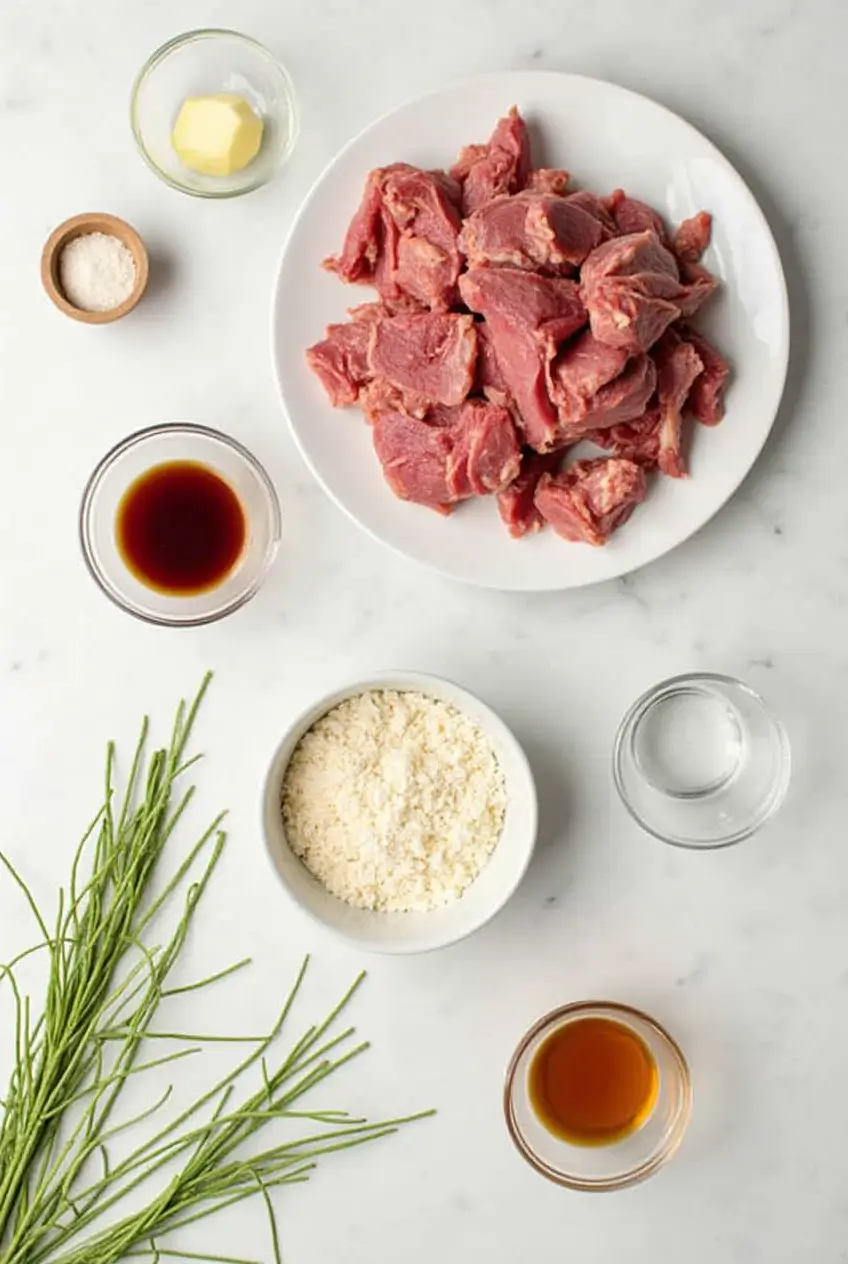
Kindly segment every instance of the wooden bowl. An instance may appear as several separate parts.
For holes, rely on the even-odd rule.
[[[56,228],[44,246],[41,262],[41,275],[44,289],[57,308],[73,319],[90,324],[110,323],[124,316],[138,304],[146,288],[149,274],[149,260],[147,251],[141,238],[131,226],[120,218],[105,213],[85,213],[67,220]],[[120,305],[105,311],[91,311],[80,308],[69,302],[62,290],[59,278],[59,262],[62,251],[74,238],[97,232],[116,237],[131,251],[135,266],[135,285],[129,296]]]

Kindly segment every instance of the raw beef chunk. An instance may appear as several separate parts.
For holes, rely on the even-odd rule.
[[[565,279],[554,279],[513,268],[472,268],[461,277],[460,290],[467,306],[485,317],[500,369],[517,406],[527,443],[541,452],[557,446],[558,416],[545,388],[547,364],[565,340],[585,323],[586,315],[575,284]]]
[[[378,263],[385,250],[383,213],[384,209],[381,186],[383,171],[376,170],[369,173],[361,202],[348,228],[341,252],[324,260],[323,267],[334,272],[347,283],[363,282],[377,285]]]
[[[672,477],[686,477],[687,471],[682,446],[682,419],[683,409],[693,383],[702,371],[704,366],[693,345],[678,338],[671,329],[657,345],[653,353],[657,368],[657,393],[660,416],[658,464],[661,471]]]
[[[662,472],[671,477],[685,477],[687,473],[682,437],[682,422],[685,406],[693,384],[703,371],[703,362],[692,344],[683,340],[671,328],[652,350],[651,357],[656,364],[657,388],[655,399],[643,413],[626,424],[616,425],[607,430],[597,430],[586,436],[616,455],[646,466],[657,465]]]
[[[483,495],[500,492],[512,483],[520,471],[521,449],[512,416],[506,408],[480,400],[468,400],[463,407],[454,431],[455,444],[451,459],[449,480],[458,488],[468,487],[469,491],[463,494]]]
[[[618,188],[603,202],[615,222],[617,235],[628,235],[645,231],[652,231],[664,245],[668,245],[668,237],[666,227],[660,215],[649,205],[625,194],[624,190]]]
[[[655,391],[657,376],[655,364],[649,355],[639,355],[629,360],[619,376],[600,388],[589,404],[588,411],[581,417],[574,419],[563,418],[562,412],[558,439],[560,445],[575,443],[597,429],[602,429],[629,422],[642,414]]]
[[[479,321],[475,326],[477,334],[478,346],[477,363],[474,390],[492,402],[509,407],[514,406],[511,393],[498,361],[490,328],[486,321]]]
[[[679,307],[681,315],[688,318],[694,315],[718,287],[718,279],[699,263],[690,263],[684,261],[681,265],[681,278],[685,282],[684,291],[676,301]]]
[[[573,443],[599,427],[608,427],[627,422],[641,415],[656,387],[656,372],[654,364],[648,356],[641,354],[630,359],[626,350],[600,343],[589,330],[571,343],[553,360],[548,371],[549,396],[558,408],[560,443]]]
[[[682,338],[693,346],[705,367],[693,383],[689,396],[688,405],[696,419],[705,425],[714,426],[722,420],[725,410],[723,396],[730,373],[730,368],[726,360],[704,336],[687,324],[680,322],[675,328]]]
[[[372,325],[386,313],[382,304],[365,304],[351,311],[353,319],[348,322],[328,326],[323,340],[307,350],[307,360],[323,384],[333,406],[340,407],[358,402],[361,390],[371,379],[369,352]]]
[[[524,192],[493,199],[466,220],[459,241],[460,248],[467,257],[469,268],[485,264],[511,266],[556,274],[570,274],[604,238],[601,223],[570,199],[537,192]]]
[[[456,501],[472,496],[500,492],[514,480],[520,468],[520,446],[511,415],[504,407],[472,399],[461,407],[436,406],[426,418],[416,418],[403,411],[388,408],[375,412],[373,419],[373,442],[387,481],[397,496],[446,513]]]
[[[446,310],[455,300],[461,259],[456,242],[461,225],[458,207],[459,185],[443,172],[426,172],[403,162],[370,172],[360,207],[353,218],[340,254],[325,261],[325,266],[346,281],[372,284],[387,303],[405,299],[436,310]]]
[[[403,412],[384,412],[376,417],[372,428],[374,447],[389,486],[400,499],[412,501],[448,514],[457,496],[448,481],[448,464],[454,447],[450,429],[428,424],[425,420],[412,417]]]
[[[397,316],[381,320],[373,326],[369,354],[372,377],[383,379],[411,400],[453,405],[462,403],[471,389],[474,378],[477,340],[473,317],[453,314],[424,313]]]
[[[647,468],[653,468],[658,464],[661,417],[658,405],[653,404],[640,416],[629,422],[589,433],[585,437],[616,456],[625,458]]]
[[[599,222],[602,232],[602,240],[608,240],[619,233],[614,219],[605,205],[606,199],[602,199],[589,190],[578,190],[567,195],[570,202],[574,205],[579,207]]]
[[[628,351],[598,341],[588,329],[566,346],[552,362],[549,371],[550,398],[558,406],[562,420],[577,421],[586,416],[598,391],[621,374],[628,359]]]
[[[517,476],[497,497],[498,511],[512,538],[519,538],[539,531],[545,523],[535,503],[535,493],[542,475],[555,473],[562,461],[563,455],[560,451],[544,454],[537,454],[531,449],[525,449]]]
[[[702,211],[683,221],[679,226],[672,239],[672,249],[680,263],[697,263],[710,245],[712,218],[708,212]]]
[[[545,474],[540,481],[535,496],[536,508],[557,533],[567,540],[580,541],[596,546],[604,545],[615,530],[627,520],[635,507],[645,498],[647,487],[644,469],[633,462],[613,457],[580,462],[558,475]]]
[[[499,121],[487,145],[472,145],[464,148],[450,173],[462,186],[462,212],[466,217],[500,194],[517,192],[525,187],[531,168],[530,141],[526,125],[516,108],[512,107],[507,116]]]
[[[581,295],[588,310],[592,332],[598,340],[634,353],[648,350],[671,323],[682,314],[678,301],[687,290],[680,282],[676,260],[652,231],[647,230],[614,239],[598,247],[587,259],[581,274]]]

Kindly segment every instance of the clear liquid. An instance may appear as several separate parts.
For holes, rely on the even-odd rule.
[[[712,793],[726,786],[739,770],[744,758],[744,731],[739,715],[724,697],[709,690],[689,686],[659,698],[651,705],[636,724],[632,736],[633,759],[644,778],[657,790],[674,797],[693,797]]]

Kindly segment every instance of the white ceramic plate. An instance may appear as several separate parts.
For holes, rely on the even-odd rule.
[[[585,585],[626,573],[664,554],[698,530],[730,497],[754,462],[771,428],[783,390],[788,357],[789,322],[785,281],[773,236],[751,192],[721,153],[690,125],[658,104],[615,85],[578,76],[544,72],[519,72],[495,75],[451,87],[411,103],[377,121],[342,150],[317,182],[296,220],[281,259],[274,298],[272,324],[273,359],[282,399],[296,440],[309,466],[330,496],[361,526],[392,548],[455,578],[498,589],[553,590]],[[369,298],[371,290],[344,285],[318,266],[323,258],[339,249],[369,169],[401,159],[424,167],[449,166],[464,143],[485,140],[510,105],[516,104],[532,126],[536,164],[567,167],[579,184],[604,194],[619,186],[657,207],[673,225],[703,207],[714,214],[712,247],[704,260],[724,284],[697,322],[731,361],[734,373],[724,422],[714,431],[699,426],[691,449],[691,479],[653,478],[649,498],[604,548],[567,543],[548,531],[520,541],[510,540],[489,497],[464,504],[448,518],[396,499],[384,482],[367,427],[358,410],[334,410],[304,359],[305,348],[322,337],[326,324],[343,319],[346,308]]]
[[[536,791],[532,771],[520,744],[502,720],[479,698],[449,681],[420,673],[386,672],[345,686],[322,697],[290,726],[273,756],[263,792],[263,827],[269,854],[287,893],[309,917],[360,950],[388,954],[409,954],[430,951],[463,939],[486,924],[504,906],[519,885],[531,860],[536,838],[538,814]],[[414,690],[447,702],[474,720],[491,742],[506,782],[507,805],[503,831],[491,858],[461,897],[442,907],[425,912],[383,913],[352,907],[331,894],[305,867],[289,847],[280,809],[280,794],[286,768],[300,739],[321,716],[350,697],[374,689]]]

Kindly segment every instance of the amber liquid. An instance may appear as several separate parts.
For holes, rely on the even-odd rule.
[[[605,1145],[619,1141],[639,1128],[651,1114],[657,1099],[658,1073],[654,1058],[644,1041],[624,1024],[604,1018],[585,1018],[566,1023],[549,1035],[536,1052],[529,1070],[529,1089],[531,1105],[538,1118],[551,1133],[574,1145]]]
[[[205,592],[219,585],[233,569],[241,556],[247,537],[246,516],[240,500],[230,485],[212,469],[196,462],[176,461],[157,465],[143,474],[128,488],[118,507],[116,526],[117,546],[128,569],[145,585],[165,594],[187,596]]]

